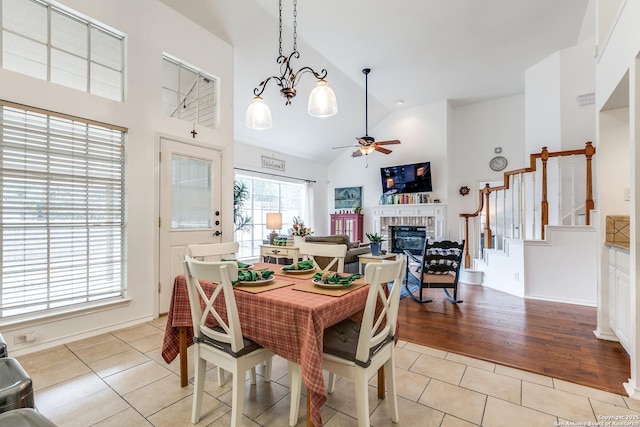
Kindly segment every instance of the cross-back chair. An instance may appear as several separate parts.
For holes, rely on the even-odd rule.
[[[344,262],[346,255],[348,249],[346,245],[338,244],[331,244],[309,243],[303,242],[299,244],[300,254],[304,260],[312,260],[315,268],[321,270],[330,270],[340,272],[344,272]],[[316,257],[323,257],[328,258],[328,264],[321,268],[316,259]]]
[[[239,249],[239,242],[225,242],[223,243],[193,244],[188,246],[188,254],[191,258],[202,261],[221,261],[223,257],[229,259],[234,259]]]
[[[400,296],[406,260],[403,256],[397,260],[365,264],[365,280],[370,286],[361,323],[348,319],[324,330],[323,351],[323,369],[333,374],[346,377],[354,381],[358,423],[359,427],[369,426],[368,380],[384,365],[386,391],[392,422],[398,422],[399,418],[394,367],[395,361],[394,344]],[[291,390],[290,425],[295,425],[298,419],[301,379],[300,370],[293,370],[290,364]],[[385,289],[388,282],[394,282],[390,290]]]
[[[458,299],[458,283],[462,261],[465,241],[457,242],[446,240],[434,242],[429,242],[427,238],[421,255],[416,255],[409,251],[404,252],[407,257],[407,261],[405,286],[411,297],[421,303],[433,302],[422,295],[424,288],[442,288],[448,300],[454,304],[464,302]],[[420,283],[419,294],[417,297],[409,288],[410,275]],[[452,289],[453,295],[448,291]]]
[[[199,422],[207,362],[211,362],[233,375],[232,392],[231,427],[240,426],[243,412],[246,375],[247,370],[251,371],[251,383],[256,384],[255,365],[266,363],[264,382],[270,382],[272,352],[252,341],[243,337],[232,284],[238,278],[238,267],[234,261],[212,262],[197,261],[186,255],[184,263],[184,267],[194,332],[195,352],[195,364],[194,391],[191,422],[195,423]],[[216,282],[217,286],[210,296],[205,293],[200,281]],[[219,297],[223,297],[226,316],[222,315],[214,304]],[[208,321],[214,319],[218,326],[210,327]]]

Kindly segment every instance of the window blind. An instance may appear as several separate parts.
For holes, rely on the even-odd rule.
[[[125,239],[125,202],[124,149],[126,130],[116,127],[0,101],[0,130],[2,138],[0,149],[0,238],[1,263],[0,318],[124,296],[126,288],[124,263]]]

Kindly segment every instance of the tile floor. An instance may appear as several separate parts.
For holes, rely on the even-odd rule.
[[[397,346],[396,370],[401,418],[397,426],[470,427],[588,425],[607,425],[605,417],[618,416],[619,425],[640,426],[640,402],[626,397],[402,341]],[[17,358],[34,381],[36,407],[58,426],[109,426],[126,427],[149,426],[190,426],[190,413],[192,401],[192,385],[180,388],[177,360],[168,366],[160,356],[165,320],[165,316],[154,321]],[[247,387],[243,422],[245,426],[288,426],[289,397],[286,360],[276,357],[273,364],[272,382],[266,383],[259,376],[256,387]],[[230,422],[230,381],[223,387],[217,387],[216,369],[208,369],[200,426],[228,426]],[[341,377],[321,412],[326,426],[356,427],[353,384]],[[372,426],[393,426],[388,416],[386,400],[377,400],[374,377],[371,384],[369,396]],[[306,408],[302,397],[299,426],[305,426]]]

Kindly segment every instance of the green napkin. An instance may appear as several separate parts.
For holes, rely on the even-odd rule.
[[[314,268],[313,261],[311,260],[306,260],[304,261],[303,261],[282,267],[283,272],[284,271],[297,270],[309,270]]]
[[[242,270],[238,271],[238,281],[234,282],[234,284],[241,281],[245,282],[246,281],[255,281],[264,280],[272,278],[274,271],[269,270],[265,269],[260,271],[248,270]]]
[[[346,287],[350,287],[353,281],[361,277],[361,274],[352,274],[347,276],[343,276],[338,273],[317,272],[319,273],[314,274],[313,279],[320,281],[327,284],[340,284]]]
[[[251,266],[251,264],[247,264],[235,259],[221,259],[221,261],[235,261],[237,264],[239,269],[240,268],[247,268]]]

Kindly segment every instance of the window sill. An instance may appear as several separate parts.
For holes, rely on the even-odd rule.
[[[115,300],[103,301],[85,304],[80,307],[66,307],[11,317],[0,321],[0,326],[7,328],[33,326],[53,321],[69,319],[95,313],[112,310],[118,308],[127,306],[132,302],[131,298],[123,298]]]

